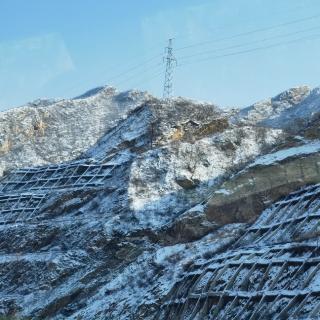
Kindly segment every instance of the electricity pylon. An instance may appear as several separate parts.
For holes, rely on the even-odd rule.
[[[172,45],[173,39],[169,39],[168,45],[165,50],[166,57],[165,55],[164,60],[166,64],[165,78],[163,92],[163,98],[168,104],[170,101],[171,96],[172,98],[173,86],[173,72],[174,68],[177,64],[177,61],[173,54],[173,49]]]

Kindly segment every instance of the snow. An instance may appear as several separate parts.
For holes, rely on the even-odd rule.
[[[230,191],[226,189],[222,188],[223,189],[219,189],[215,191],[215,193],[220,194],[229,195],[230,193]]]
[[[269,146],[282,139],[282,130],[274,129],[266,129],[266,134],[258,137],[257,129],[250,127],[228,129],[221,133],[200,139],[192,143],[182,142],[177,145],[169,145],[146,152],[136,158],[131,165],[128,189],[128,194],[130,201],[130,207],[134,212],[135,216],[141,224],[147,224],[154,227],[163,225],[179,214],[207,198],[213,188],[232,167],[248,162],[251,158],[260,154],[262,147]],[[191,190],[183,190],[176,182],[176,177],[182,177],[199,180],[199,186]],[[222,144],[233,144],[232,151],[221,149]]]
[[[108,87],[104,87],[78,99],[50,100],[41,100],[21,107],[8,110],[0,113],[0,177],[3,171],[16,168],[62,162],[72,160],[80,156],[104,136],[106,132],[117,125],[120,120],[151,96],[145,92],[131,91],[120,93]],[[37,123],[41,123],[41,130],[34,129]]]
[[[279,120],[286,112],[291,113],[295,106],[304,101],[311,93],[309,86],[302,86],[300,87],[295,87],[283,92],[275,97],[264,100],[246,108],[241,109],[238,113],[232,120],[235,123],[243,123],[257,125],[255,124],[264,123],[270,125],[273,123],[280,122]],[[281,125],[276,127],[281,128]]]
[[[198,204],[187,211],[192,212],[196,212],[203,213],[205,208],[205,206],[201,204]]]
[[[262,125],[268,127],[282,129],[297,130],[311,119],[316,114],[320,112],[320,87],[312,90],[306,86],[302,86],[287,90],[277,96],[276,97],[261,101],[249,107],[240,110],[231,120],[233,123],[238,124]]]
[[[252,167],[260,165],[267,166],[265,165],[270,165],[283,160],[290,157],[310,154],[315,153],[320,151],[320,141],[315,141],[304,145],[296,147],[294,147],[282,150],[256,158],[256,160],[248,167]]]
[[[312,116],[319,112],[320,112],[320,88],[315,88],[297,104],[292,107],[284,111],[275,117],[268,119],[266,119],[261,123],[275,128],[281,128],[285,127],[289,128],[291,126],[298,126],[298,120],[301,119],[307,121],[312,118]]]
[[[209,252],[213,255],[217,251],[227,244],[232,242],[238,234],[239,230],[244,225],[234,224],[225,227],[218,231],[192,243],[180,244],[159,248],[159,247],[152,251],[143,253],[135,262],[126,267],[104,286],[99,291],[99,292],[89,299],[87,308],[74,314],[70,319],[76,319],[80,316],[86,318],[94,316],[95,319],[104,319],[107,317],[122,320],[128,319],[137,309],[144,300],[149,305],[157,304],[159,297],[163,297],[169,293],[175,283],[179,280],[184,269],[187,265],[191,264],[196,260],[200,261],[205,253]],[[114,306],[110,313],[106,312],[105,298],[108,300],[108,306]]]

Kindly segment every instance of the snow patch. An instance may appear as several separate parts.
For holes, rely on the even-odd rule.
[[[300,146],[278,151],[274,153],[268,154],[257,158],[249,167],[255,167],[253,166],[263,165],[263,166],[272,164],[283,160],[290,157],[303,155],[315,153],[320,151],[320,141],[316,141],[311,143]]]

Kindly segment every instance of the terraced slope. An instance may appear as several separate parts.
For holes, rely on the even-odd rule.
[[[68,304],[83,291],[91,290],[98,285],[91,281],[82,285],[79,281],[85,282],[98,268],[106,268],[106,276],[117,264],[117,260],[114,256],[109,266],[102,267],[104,260],[98,257],[103,253],[106,240],[106,234],[104,230],[104,223],[119,211],[119,207],[111,204],[113,197],[117,199],[117,205],[121,207],[121,194],[124,188],[121,176],[126,174],[128,167],[126,161],[116,163],[111,160],[98,162],[93,159],[87,159],[56,165],[19,169],[4,177],[1,182],[0,201],[0,261],[1,265],[0,278],[1,285],[0,314],[11,315],[31,316],[35,318],[50,318],[59,310]],[[111,248],[104,258],[113,256],[115,252]],[[101,276],[97,281],[102,283],[107,280]],[[97,210],[97,199],[100,199],[100,210]],[[101,214],[108,206],[109,214]],[[64,317],[69,312],[65,311]]]
[[[320,185],[312,185],[292,193],[274,204],[263,212],[259,218],[231,248],[209,260],[194,264],[189,269],[171,292],[171,298],[164,307],[157,319],[291,319],[320,319],[320,244],[319,240],[320,230]]]

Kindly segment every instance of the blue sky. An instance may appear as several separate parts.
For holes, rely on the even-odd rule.
[[[168,38],[174,37],[175,54],[179,62],[174,77],[174,94],[192,98],[210,101],[226,107],[245,106],[293,86],[304,84],[315,86],[320,85],[320,0],[314,0],[156,0],[91,0],[0,0],[0,111],[42,97],[73,97],[97,86],[110,84],[124,91],[133,87],[149,91],[158,96],[162,95],[164,66],[162,62],[162,55]]]

